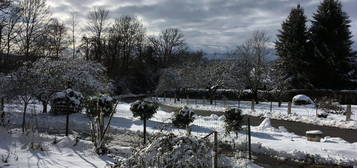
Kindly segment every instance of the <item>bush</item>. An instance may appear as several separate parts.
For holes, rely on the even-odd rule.
[[[51,98],[50,102],[51,108],[49,114],[56,115],[64,115],[68,113],[70,113],[69,114],[78,112],[82,110],[83,106],[82,101],[83,101],[83,97],[81,93],[70,89],[63,90],[65,91],[55,93]]]
[[[132,112],[134,117],[140,117],[141,120],[146,120],[152,118],[152,117],[156,112],[158,108],[158,105],[155,103],[153,103],[141,100],[137,100],[136,102],[132,103],[130,109]]]
[[[225,128],[226,134],[233,132],[237,134],[241,128],[243,120],[242,112],[243,111],[237,108],[233,108],[231,109],[226,110],[224,114],[225,118],[224,123],[225,121]]]
[[[211,145],[207,140],[194,138],[195,137],[180,136],[180,137],[173,134],[168,135],[160,136],[155,137],[149,145],[143,146],[138,147],[134,153],[130,158],[126,159],[122,159],[113,167],[118,168],[129,168],[127,167],[135,168],[152,167],[175,168],[207,168],[212,166],[211,158],[210,153],[213,151],[208,147]]]
[[[327,98],[328,97],[324,97],[320,99],[317,104],[319,108],[326,112],[326,113],[337,114],[344,114],[345,110],[344,109],[336,100]]]
[[[294,96],[292,100],[293,104],[296,105],[303,105],[312,104],[314,103],[311,98],[305,95],[301,94]]]
[[[189,108],[186,106],[184,106],[184,107],[174,113],[174,116],[172,120],[173,125],[177,127],[178,128],[187,128],[188,125],[194,121],[194,116],[193,118],[194,113],[193,113],[191,108]]]
[[[111,112],[113,112],[114,104],[115,103],[114,99],[109,96],[101,95],[99,96],[97,96],[89,97],[86,101],[87,115],[94,116],[98,116],[101,110],[103,112],[106,117],[110,116]],[[115,110],[114,111],[115,113]]]

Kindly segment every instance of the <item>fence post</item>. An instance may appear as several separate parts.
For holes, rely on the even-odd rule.
[[[238,100],[238,108],[240,108],[240,100]]]
[[[166,93],[164,93],[164,102],[166,102]]]
[[[249,160],[251,160],[251,134],[250,123],[250,119],[248,116],[248,124],[247,122],[248,128],[248,152]]]
[[[287,110],[288,115],[291,114],[291,102],[288,102],[288,112]]]
[[[270,103],[270,112],[272,112],[272,108],[273,104],[272,106],[272,100]]]
[[[213,168],[218,168],[218,142],[217,131],[214,131],[214,149],[213,158],[213,162],[212,164]]]
[[[351,104],[347,105],[346,112],[346,121],[349,121],[351,118],[352,111],[351,110],[351,105],[349,105]]]
[[[187,100],[186,103],[188,106],[189,102],[189,96],[187,94],[186,99]]]
[[[251,111],[255,111],[254,107],[255,103],[253,99],[251,102]]]

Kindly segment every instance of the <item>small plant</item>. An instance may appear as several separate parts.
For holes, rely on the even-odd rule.
[[[87,115],[96,116],[98,116],[100,111],[101,111],[105,114],[103,115],[107,117],[113,112],[113,106],[115,103],[114,99],[109,96],[101,95],[100,96],[96,96],[90,97],[86,100],[86,104],[87,112],[86,110]]]
[[[238,133],[241,128],[243,120],[242,111],[240,109],[236,108],[234,108],[226,110],[224,114],[225,118],[224,120],[225,124],[225,128],[226,134],[230,134],[228,133],[233,132],[237,135],[238,135]]]
[[[131,104],[130,110],[132,111],[134,117],[138,117],[143,121],[144,137],[144,145],[146,142],[146,120],[147,120],[153,117],[153,116],[156,112],[158,108],[158,107],[157,103],[153,103],[141,100],[139,100]]]
[[[320,99],[317,104],[319,108],[326,112],[326,113],[335,114],[342,114],[346,111],[345,110],[336,100],[328,98],[329,97],[324,97]]]
[[[190,125],[189,124],[193,122],[195,118],[193,117],[194,113],[193,113],[191,108],[189,108],[186,106],[185,106],[179,110],[175,112],[172,121],[173,125],[178,128],[186,128]]]
[[[105,147],[106,133],[110,125],[111,120],[113,116],[116,111],[115,110],[118,104],[118,102],[111,98],[112,97],[101,95],[103,96],[89,98],[86,103],[87,107],[87,115],[90,120],[91,132],[91,137],[95,147],[95,152],[98,154],[103,154],[107,152],[107,148]],[[76,137],[76,142],[74,146],[79,142],[79,137]],[[105,117],[109,118],[107,122],[105,122]]]

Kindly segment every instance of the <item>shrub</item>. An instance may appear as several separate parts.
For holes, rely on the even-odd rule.
[[[115,101],[114,100],[112,97],[103,95],[99,95],[101,96],[97,96],[89,97],[86,101],[87,115],[94,116],[98,116],[101,110],[104,114],[104,116],[108,117],[111,113],[111,112],[115,112],[115,110],[113,110]]]
[[[130,110],[132,111],[134,117],[138,117],[142,120],[146,120],[152,118],[152,117],[156,112],[158,108],[158,105],[155,103],[153,103],[141,100],[139,100],[131,104]]]
[[[296,105],[303,105],[312,104],[314,103],[311,98],[305,95],[301,94],[294,96],[292,100],[293,104]]]
[[[225,121],[225,128],[226,134],[233,132],[237,134],[241,128],[243,120],[242,112],[243,111],[237,108],[233,108],[231,109],[226,110],[224,114],[225,118],[224,123]]]
[[[82,101],[83,101],[83,97],[81,93],[70,89],[63,90],[65,91],[55,93],[51,98],[50,102],[51,108],[51,109],[49,113],[53,115],[64,115],[68,113],[70,113],[69,114],[78,112],[82,110],[83,106]]]
[[[177,127],[178,128],[187,128],[188,125],[194,121],[194,116],[193,118],[194,113],[193,113],[191,108],[189,108],[186,106],[184,106],[184,107],[174,113],[174,116],[172,120],[173,125]]]
[[[324,97],[320,99],[317,104],[319,108],[326,112],[326,113],[337,114],[343,114],[345,110],[344,109],[337,101],[333,99],[329,99],[328,97]]]

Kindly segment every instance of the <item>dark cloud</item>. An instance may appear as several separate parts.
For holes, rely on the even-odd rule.
[[[92,7],[104,7],[111,11],[111,17],[115,18],[124,15],[132,15],[137,16],[142,19],[149,32],[156,32],[169,27],[175,27],[179,28],[184,32],[186,41],[194,49],[201,49],[211,52],[221,52],[233,48],[241,43],[248,38],[253,31],[258,30],[266,31],[273,41],[282,22],[289,13],[290,9],[295,6],[300,2],[310,20],[320,1],[321,0],[223,0],[128,0],[103,0],[99,1],[93,0],[50,0],[50,4],[53,5],[52,10],[55,16],[62,16],[67,23],[69,19],[68,15],[72,11],[77,11],[80,23],[85,22],[85,18]],[[357,13],[354,12],[357,5],[357,0],[342,0],[342,3],[352,22],[351,29],[354,35],[354,42],[357,38]],[[84,23],[79,25],[86,25]]]

